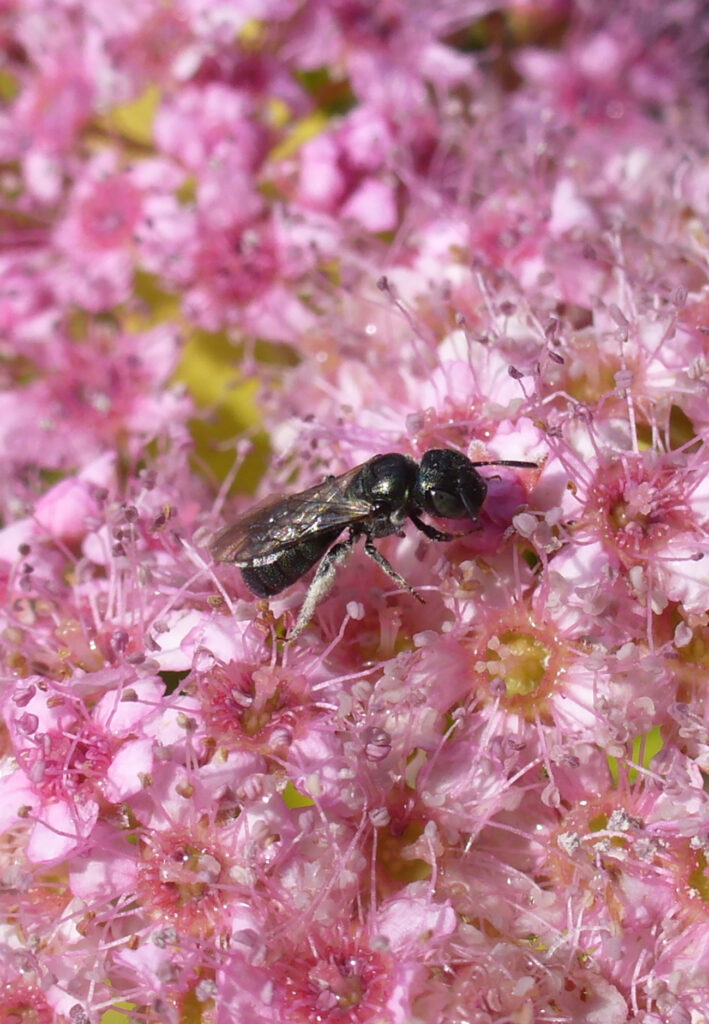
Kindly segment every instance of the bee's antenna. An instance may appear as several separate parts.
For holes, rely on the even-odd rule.
[[[534,462],[513,460],[495,460],[493,461],[480,461],[471,463],[473,467],[486,466],[504,466],[520,468],[540,468],[538,464]]]

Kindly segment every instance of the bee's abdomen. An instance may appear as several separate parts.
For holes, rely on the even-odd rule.
[[[294,583],[310,569],[323,555],[341,531],[323,534],[296,543],[286,550],[278,559],[263,566],[242,566],[241,572],[244,582],[251,592],[259,597],[270,597],[279,593]]]

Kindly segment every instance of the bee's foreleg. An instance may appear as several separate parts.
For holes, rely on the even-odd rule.
[[[372,558],[382,570],[402,587],[412,594],[419,602],[424,603],[424,599],[420,596],[407,580],[397,572],[388,561],[374,545],[371,538],[367,537],[364,545],[364,549],[368,556]]]

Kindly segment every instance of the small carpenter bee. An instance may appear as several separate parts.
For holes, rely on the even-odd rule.
[[[378,455],[338,477],[329,477],[314,487],[293,495],[273,497],[238,518],[235,522],[214,536],[209,546],[214,559],[239,565],[246,586],[258,597],[272,597],[297,581],[317,562],[321,561],[307,592],[290,639],[297,637],[311,620],[316,607],[332,587],[338,565],[343,562],[360,536],[364,538],[364,551],[399,585],[421,598],[373,544],[373,539],[401,533],[407,518],[431,540],[446,541],[462,535],[442,532],[419,518],[422,513],[447,519],[476,519],[487,494],[487,484],[475,467],[490,465],[537,469],[536,463],[510,460],[474,462],[455,450],[433,449],[425,452],[419,464],[405,454],[391,453]],[[334,543],[346,528],[350,533],[344,541]]]

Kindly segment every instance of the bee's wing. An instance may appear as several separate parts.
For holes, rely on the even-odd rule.
[[[284,550],[309,537],[328,532],[338,532],[347,526],[366,518],[372,511],[372,505],[364,500],[346,495],[347,486],[362,467],[358,466],[341,476],[329,479],[305,491],[292,495],[273,497],[245,513],[232,524],[215,535],[208,546],[216,561],[233,562],[238,565],[248,565],[257,560],[264,564],[277,559]]]

